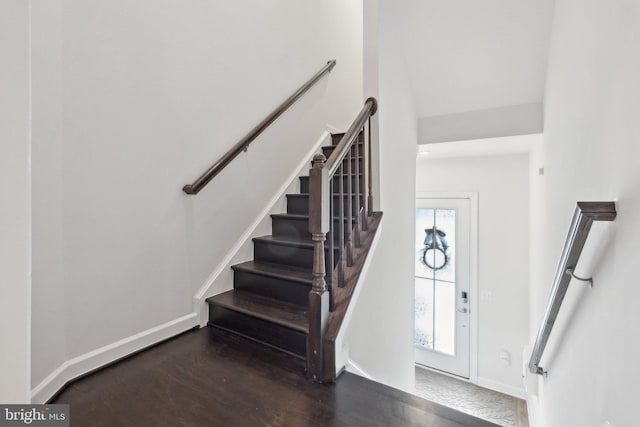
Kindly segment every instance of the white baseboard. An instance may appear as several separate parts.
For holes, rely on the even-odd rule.
[[[482,387],[515,397],[520,399],[527,400],[527,395],[524,389],[516,387],[496,381],[485,378],[479,377],[477,379],[477,385]]]
[[[65,362],[54,371],[31,391],[31,403],[45,403],[70,381],[83,375],[145,348],[186,331],[198,325],[197,313],[191,313],[182,317],[131,336],[74,358]]]
[[[212,295],[212,288],[222,273],[229,270],[232,264],[237,263],[234,258],[243,247],[247,241],[254,237],[257,228],[272,211],[274,207],[285,195],[295,179],[310,168],[310,161],[314,155],[327,140],[330,142],[330,132],[325,130],[311,148],[308,153],[285,181],[265,207],[255,218],[253,222],[248,226],[238,239],[222,261],[219,263],[205,282],[196,293],[193,299],[194,310],[199,314],[199,322],[201,326],[205,326],[208,318],[208,311],[206,306],[205,299]],[[230,290],[233,283],[229,283],[226,290]]]
[[[353,361],[353,360],[349,359],[348,360],[346,368],[347,372],[349,372],[365,378],[370,380],[374,379],[368,374],[357,364]]]
[[[538,421],[539,409],[539,403],[537,395],[529,395],[527,399],[526,398],[527,404],[527,408],[529,424],[530,427],[535,427],[539,425]]]

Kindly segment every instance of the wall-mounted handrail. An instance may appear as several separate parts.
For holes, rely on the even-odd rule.
[[[309,330],[307,336],[307,374],[313,380],[319,382],[332,381],[335,377],[335,372],[328,372],[323,344],[330,310],[334,310],[333,295],[334,286],[343,287],[345,282],[345,268],[353,266],[356,255],[354,249],[361,246],[360,232],[366,230],[368,218],[372,213],[371,158],[371,116],[377,112],[377,101],[373,98],[369,98],[347,131],[335,147],[327,160],[324,154],[314,156],[313,165],[309,173],[309,230],[312,236],[314,247],[312,287],[309,293]],[[328,251],[325,251],[325,241],[328,237]],[[325,264],[325,252],[329,261]],[[334,176],[338,183],[336,191]],[[327,275],[326,264],[330,269]]]
[[[548,302],[527,369],[532,373],[543,375],[547,372],[539,365],[569,285],[573,277],[573,273],[577,264],[594,221],[613,221],[616,217],[615,202],[578,202],[573,217],[553,283]]]
[[[246,150],[251,143],[272,123],[281,115],[318,81],[326,74],[330,72],[336,64],[336,60],[331,60],[317,73],[288,98],[283,102],[270,114],[257,125],[245,136],[237,143],[223,156],[191,184],[185,185],[182,190],[187,194],[194,195],[200,191],[235,158],[242,152]]]

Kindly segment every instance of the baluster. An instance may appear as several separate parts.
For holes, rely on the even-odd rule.
[[[367,197],[368,181],[368,174],[370,166],[370,161],[369,154],[367,148],[367,132],[365,132],[365,128],[368,132],[368,128],[363,126],[362,132],[363,138],[361,152],[362,150],[363,164],[364,169],[362,174],[363,178],[362,183],[363,188],[362,189],[363,206],[362,211],[362,230],[367,232],[368,228],[369,198]],[[357,179],[359,180],[359,176]]]
[[[360,233],[361,229],[360,210],[360,182],[359,178],[360,172],[360,156],[359,143],[360,133],[358,133],[353,146],[353,149],[355,153],[355,182],[354,180],[355,187],[354,191],[355,201],[355,222],[354,244],[356,248],[361,247],[361,237]]]
[[[334,189],[333,180],[331,177],[328,182],[329,184],[329,210],[331,217],[331,221],[329,221],[328,246],[328,256],[327,262],[328,270],[326,278],[329,294],[329,310],[334,311],[334,228],[335,226],[333,222],[334,208],[334,202],[333,198],[334,194]]]
[[[307,375],[313,380],[321,383],[324,379],[323,366],[323,343],[327,325],[329,309],[329,296],[325,279],[325,252],[324,245],[326,234],[330,230],[331,214],[329,210],[328,174],[324,166],[326,158],[323,154],[317,154],[313,160],[313,166],[309,174],[309,230],[312,236],[314,251],[312,277],[312,288],[309,294],[309,330],[307,336]]]
[[[372,144],[371,139],[371,117],[369,117],[368,122],[368,148],[367,146],[369,161],[368,174],[367,179],[368,183],[368,215],[372,215],[373,209],[372,183],[372,169],[371,164],[372,160],[371,147]]]
[[[345,217],[345,206],[344,199],[345,195],[344,190],[344,161],[339,168],[339,192],[338,190],[339,196],[338,206],[339,214],[339,236],[338,247],[339,251],[338,270],[338,286],[343,287],[345,284],[345,223],[344,225]]]
[[[346,235],[346,252],[347,256],[346,258],[347,266],[352,266],[354,262],[353,257],[353,246],[352,242],[353,218],[352,214],[353,212],[353,206],[352,199],[353,195],[352,188],[352,161],[353,157],[350,148],[347,157],[347,208]]]

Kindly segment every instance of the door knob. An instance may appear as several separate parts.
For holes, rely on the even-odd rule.
[[[465,307],[466,308],[458,309],[457,310],[458,312],[463,313],[467,313],[468,311],[469,310]]]

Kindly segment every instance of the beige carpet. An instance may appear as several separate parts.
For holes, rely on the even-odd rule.
[[[426,369],[415,367],[415,394],[426,399],[455,409],[495,423],[501,426],[512,427],[529,427],[526,409],[526,402],[520,399],[491,390]]]

